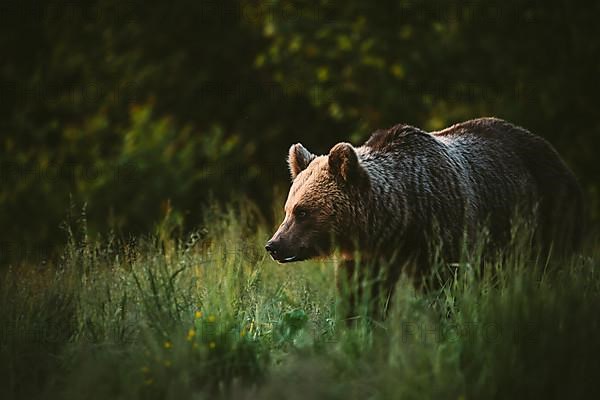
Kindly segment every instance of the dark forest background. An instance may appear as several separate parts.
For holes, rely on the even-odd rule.
[[[180,1],[175,4],[104,0],[87,3],[58,1],[1,1],[0,6],[0,237],[2,260],[44,257],[66,240],[61,223],[84,210],[90,234],[112,232],[123,237],[147,232],[167,215],[185,230],[199,227],[205,206],[241,196],[256,203],[269,221],[275,197],[286,191],[289,180],[285,159],[289,145],[300,141],[316,153],[326,153],[333,144],[346,139],[358,145],[373,131],[402,121],[430,130],[478,116],[497,116],[523,126],[549,140],[564,157],[586,190],[591,221],[599,218],[600,163],[596,160],[600,142],[598,103],[600,63],[600,3],[595,1],[397,1],[393,2],[337,1]]]

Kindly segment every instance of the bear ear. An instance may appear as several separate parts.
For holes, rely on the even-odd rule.
[[[359,163],[357,155],[352,145],[348,143],[337,143],[330,151],[328,158],[328,163],[330,172],[333,176],[341,178],[344,182],[356,182],[365,174]]]
[[[310,153],[302,144],[298,143],[291,146],[289,150],[288,163],[292,179],[295,179],[298,174],[302,171],[307,168],[310,163],[316,158],[316,155]]]

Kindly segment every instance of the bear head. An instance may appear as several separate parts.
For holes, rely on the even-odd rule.
[[[351,240],[361,213],[361,199],[368,191],[369,180],[367,172],[361,165],[355,149],[348,143],[339,143],[332,148],[328,155],[317,156],[308,151],[305,147],[298,143],[290,147],[288,161],[292,183],[284,208],[285,218],[273,236],[267,243],[265,247],[273,259],[281,263],[306,260],[310,258],[329,255],[335,246],[343,248],[346,243]]]

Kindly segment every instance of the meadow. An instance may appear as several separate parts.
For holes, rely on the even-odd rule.
[[[335,289],[335,259],[278,265],[269,258],[262,247],[272,231],[252,207],[240,204],[226,208],[214,207],[207,211],[204,226],[191,235],[179,232],[175,223],[167,217],[150,235],[122,240],[113,235],[91,238],[86,229],[85,214],[65,226],[69,241],[61,258],[52,263],[15,265],[3,272],[0,283],[0,384],[3,399],[179,399],[254,398],[277,399],[420,399],[599,398],[597,380],[600,375],[600,277],[598,273],[600,250],[597,240],[589,240],[583,253],[557,266],[546,260],[531,261],[526,245],[518,245],[499,263],[488,263],[480,270],[475,259],[467,259],[449,272],[443,263],[432,268],[431,280],[439,280],[436,289],[416,290],[405,276],[399,281],[388,317],[383,321],[369,320],[362,306],[361,316],[350,323],[343,320],[348,294]]]

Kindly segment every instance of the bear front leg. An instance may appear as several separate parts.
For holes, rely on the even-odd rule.
[[[338,292],[341,297],[341,309],[346,323],[351,325],[363,318],[370,320],[378,320],[385,319],[386,313],[393,288],[398,275],[392,271],[386,271],[387,273],[382,276],[380,266],[365,264],[359,265],[353,260],[344,260],[338,265],[337,274],[337,284]]]
[[[362,290],[355,260],[345,259],[340,262],[337,267],[336,281],[338,293],[341,299],[338,303],[340,306],[340,310],[346,323],[350,325],[352,324],[360,318],[359,306],[362,295]]]

